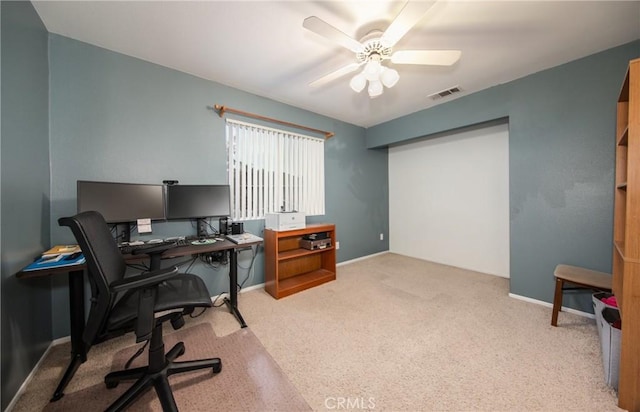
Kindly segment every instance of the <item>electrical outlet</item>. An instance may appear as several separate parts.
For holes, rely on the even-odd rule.
[[[380,233],[380,237],[379,235],[381,241],[384,240],[384,234],[382,233]]]
[[[340,245],[339,241],[336,241],[335,243],[336,249],[340,249]]]

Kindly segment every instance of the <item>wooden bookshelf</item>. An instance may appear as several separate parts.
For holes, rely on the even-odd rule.
[[[265,259],[265,290],[274,297],[278,299],[336,279],[335,232],[335,224],[314,224],[301,229],[286,231],[277,231],[265,228],[264,235]],[[315,233],[327,233],[332,243],[324,249],[309,250],[301,247],[300,242],[303,237]]]
[[[630,62],[617,103],[616,152],[614,215],[613,289],[620,311],[622,321],[621,334],[622,338],[621,345],[618,396],[618,406],[629,411],[640,411],[640,58]]]

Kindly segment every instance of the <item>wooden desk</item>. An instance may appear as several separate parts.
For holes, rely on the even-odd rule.
[[[225,239],[224,241],[216,241],[214,244],[178,246],[167,250],[162,255],[162,260],[192,255],[205,254],[221,251],[230,251],[230,261],[229,276],[230,286],[229,297],[224,299],[225,304],[227,305],[231,313],[236,317],[242,328],[247,326],[241,314],[238,309],[237,300],[237,251],[262,243],[261,241],[242,244],[237,244]],[[145,255],[124,255],[125,260],[129,263],[140,261],[145,259]]]
[[[85,362],[87,358],[88,346],[83,340],[82,336],[84,332],[85,322],[84,272],[87,268],[85,264],[31,271],[20,271],[15,276],[24,279],[28,278],[54,275],[66,273],[68,277],[69,293],[70,319],[71,360],[50,401],[59,400],[64,394],[64,390],[81,364]],[[263,242],[255,242],[243,244],[236,244],[227,240],[205,245],[197,245],[179,246],[166,250],[162,255],[162,259],[169,259],[186,256],[204,254],[220,251],[230,251],[229,281],[230,285],[229,297],[224,299],[224,302],[243,328],[247,326],[238,308],[237,299],[237,254],[240,250],[257,245]],[[141,262],[149,258],[143,254],[134,255],[122,255],[127,263]]]

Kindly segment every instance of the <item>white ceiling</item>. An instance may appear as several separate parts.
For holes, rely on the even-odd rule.
[[[361,126],[368,127],[448,101],[454,97],[433,101],[428,95],[457,85],[464,91],[454,96],[461,96],[503,83],[640,38],[640,1],[586,1],[438,1],[423,18],[393,49],[457,49],[462,51],[462,58],[452,67],[394,65],[400,74],[400,82],[379,97],[370,100],[365,90],[358,95],[349,88],[349,81],[353,74],[342,77],[316,90],[307,85],[314,80],[355,60],[353,53],[303,28],[302,21],[313,14],[358,40],[372,29],[385,29],[402,8],[404,2],[381,0],[355,1],[107,1],[33,2],[48,31],[175,69],[314,112]],[[226,104],[213,100],[211,104]]]

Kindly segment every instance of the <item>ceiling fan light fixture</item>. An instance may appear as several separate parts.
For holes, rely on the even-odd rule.
[[[367,80],[365,77],[362,73],[359,73],[353,77],[350,82],[350,86],[354,91],[358,93],[362,91],[365,87],[367,82]]]
[[[333,41],[355,53],[356,62],[330,73],[310,84],[314,86],[326,83],[353,71],[364,64],[362,71],[352,78],[349,84],[354,91],[360,92],[368,85],[368,93],[371,98],[377,97],[383,93],[385,87],[390,88],[395,86],[399,80],[399,73],[394,69],[383,66],[382,61],[389,60],[394,64],[402,64],[448,66],[455,64],[460,58],[461,50],[401,50],[393,52],[392,49],[403,36],[422,19],[435,2],[423,0],[407,0],[399,13],[384,31],[377,29],[370,31],[358,41],[316,16],[311,16],[304,20],[303,27],[329,40]]]
[[[394,69],[383,67],[382,74],[381,72],[380,79],[381,81],[384,86],[388,88],[394,87],[397,83],[399,79],[399,73]]]
[[[379,60],[372,59],[367,62],[363,71],[365,78],[370,81],[373,81],[378,79],[382,69],[382,66]]]
[[[373,98],[379,96],[383,93],[383,85],[380,80],[372,80],[370,81],[369,82],[368,93],[370,98]]]

